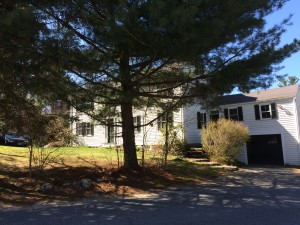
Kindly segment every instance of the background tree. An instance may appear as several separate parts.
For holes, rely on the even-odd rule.
[[[23,121],[27,121],[26,117],[35,117],[42,112],[41,104],[44,98],[48,93],[44,92],[44,88],[38,78],[40,71],[41,60],[36,52],[36,48],[40,40],[40,33],[43,29],[43,25],[37,22],[35,15],[30,8],[28,4],[13,0],[3,0],[0,5],[0,65],[0,120],[3,124],[2,128],[6,131],[10,129],[21,132],[22,127],[25,128]],[[39,95],[43,93],[44,97]]]
[[[281,87],[292,85],[297,84],[299,80],[299,78],[295,76],[288,76],[286,80],[286,78],[280,78],[279,80],[280,84],[279,82],[278,86]]]
[[[84,111],[101,124],[107,124],[110,117],[120,117],[120,122],[115,126],[121,126],[124,150],[124,166],[131,169],[138,168],[136,153],[133,118],[133,108],[140,108],[146,105],[162,107],[162,116],[188,100],[195,98],[206,100],[223,93],[229,93],[235,88],[245,91],[259,87],[269,87],[275,79],[276,66],[286,58],[299,49],[299,41],[279,47],[280,37],[290,19],[284,20],[270,29],[265,31],[265,17],[281,7],[286,0],[212,1],[190,0],[153,0],[149,1],[131,0],[105,1],[61,0],[48,1],[42,0],[29,0],[24,2],[29,4],[43,32],[39,32],[39,42],[30,49],[36,54],[31,56],[39,62],[34,67],[49,73],[34,73],[37,91],[54,90],[56,95],[75,105],[76,101],[86,101],[98,103],[101,107],[97,110],[78,109]],[[36,60],[30,60],[30,65]]]
[[[2,0],[0,6],[0,92],[0,115],[1,127],[3,131],[12,130],[22,133],[26,133],[25,129],[29,119],[36,120],[36,126],[40,126],[37,117],[52,113],[59,98],[58,94],[54,91],[55,87],[59,85],[51,74],[51,70],[59,70],[52,62],[48,63],[46,58],[41,57],[40,46],[47,31],[47,26],[39,22],[36,15],[27,1],[13,0]],[[50,108],[52,112],[45,110]]]

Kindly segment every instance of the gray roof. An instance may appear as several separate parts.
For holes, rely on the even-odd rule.
[[[228,95],[220,97],[219,101],[219,105],[224,105],[241,103],[252,102],[258,102],[265,101],[295,97],[297,93],[299,88],[299,87],[300,86],[298,84],[287,86],[284,87],[267,90],[263,90],[247,93],[242,94]]]

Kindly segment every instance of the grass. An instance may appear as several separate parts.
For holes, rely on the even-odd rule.
[[[86,147],[63,147],[61,148],[51,148],[48,150],[56,150],[55,154],[60,157],[60,161],[63,165],[76,166],[87,166],[91,165],[106,166],[104,167],[110,166],[115,167],[118,163],[118,159],[121,166],[123,163],[123,151],[119,149],[117,154],[116,148],[112,148],[108,147],[104,148]],[[21,168],[28,166],[29,150],[28,148],[3,146],[0,146],[0,163],[9,165],[13,166],[14,165]],[[147,151],[145,154],[145,158],[147,165],[155,163],[160,160],[160,154],[156,151]],[[142,155],[141,151],[138,151],[137,154],[138,160],[141,161]],[[169,158],[171,160],[177,157],[174,156],[170,155]]]
[[[145,161],[146,169],[137,171],[129,171],[119,168],[123,164],[123,152],[119,150],[119,158],[116,149],[112,148],[67,147],[56,149],[47,149],[54,150],[59,159],[56,163],[52,164],[45,169],[44,173],[33,173],[33,178],[28,178],[28,167],[29,149],[27,148],[0,146],[0,202],[13,205],[37,203],[43,201],[51,201],[54,199],[68,200],[97,195],[112,196],[126,196],[142,192],[146,192],[150,189],[158,190],[173,185],[188,185],[210,180],[224,173],[222,170],[214,168],[174,156],[169,156],[168,166],[168,170],[163,170],[160,164],[160,153],[152,151],[147,151],[145,155]],[[65,181],[79,181],[84,178],[89,178],[94,181],[94,185],[92,189],[88,190],[76,190],[72,188],[62,188],[61,184]],[[39,190],[39,186],[46,183],[53,184],[55,188],[51,193],[44,193]],[[139,161],[141,161],[141,152],[137,152]],[[95,182],[101,178],[102,182]],[[118,168],[118,157],[119,159],[119,166]]]
[[[176,175],[177,179],[183,183],[186,182],[194,183],[204,181],[215,178],[220,175],[220,169],[214,168],[210,166],[201,164],[196,162],[191,162],[187,160],[178,158],[169,162],[169,170]]]

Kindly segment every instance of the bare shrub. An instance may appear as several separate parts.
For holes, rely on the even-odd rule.
[[[55,164],[59,162],[63,153],[63,151],[59,148],[49,148],[39,147],[35,147],[33,150],[32,155],[33,163],[36,170],[36,171],[41,172],[45,171],[44,170],[47,166]]]
[[[206,127],[202,129],[202,141],[203,149],[207,154],[211,160],[221,163],[230,164],[234,164],[238,156],[241,152],[243,144],[249,139],[249,132],[247,127],[241,123],[236,121],[229,120],[221,118],[220,120],[214,122],[210,122]]]
[[[170,153],[176,155],[182,155],[183,152],[185,148],[185,142],[182,137],[182,133],[184,133],[184,129],[182,125],[180,124],[179,124],[175,126],[172,125],[167,123],[160,131],[162,132],[162,136],[160,141],[159,142],[160,145],[163,146],[163,164],[166,169],[167,165],[167,158],[169,154]]]

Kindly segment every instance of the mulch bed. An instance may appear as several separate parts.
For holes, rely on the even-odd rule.
[[[144,170],[130,171],[123,169],[107,169],[96,167],[67,167],[63,168],[51,168],[46,170],[42,173],[34,173],[31,179],[28,176],[28,172],[20,171],[14,169],[10,170],[0,171],[0,205],[27,205],[44,202],[59,201],[70,201],[82,198],[100,196],[106,197],[125,196],[130,196],[139,193],[144,193],[151,189],[159,189],[178,183],[175,175],[170,172],[155,168],[148,168]],[[81,188],[75,188],[71,186],[68,187],[64,186],[65,181],[70,183],[82,180],[83,179],[91,179],[93,183],[92,187],[87,189]],[[41,191],[40,187],[45,184],[49,184],[53,187],[51,190],[45,191]]]

